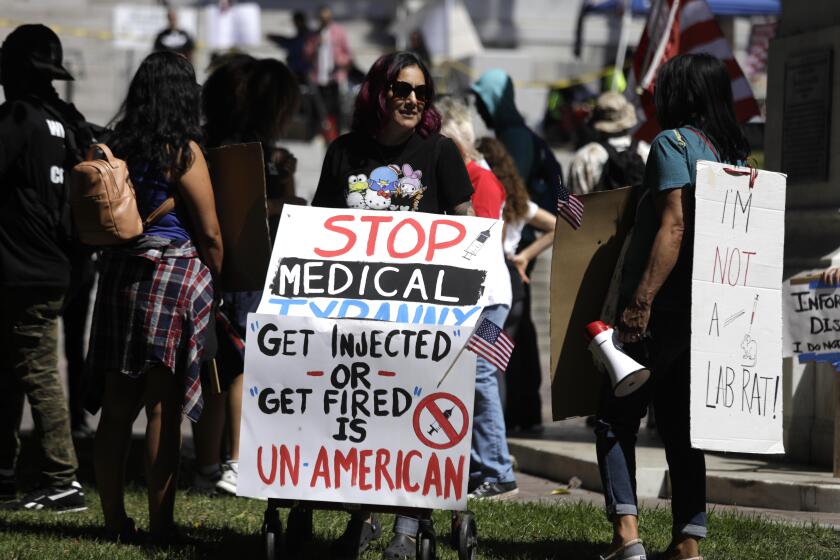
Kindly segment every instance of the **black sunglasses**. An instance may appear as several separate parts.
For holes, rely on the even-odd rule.
[[[423,84],[415,86],[403,81],[395,81],[391,83],[390,87],[395,97],[402,98],[408,98],[413,91],[418,102],[427,102],[430,94],[430,89],[427,85]]]

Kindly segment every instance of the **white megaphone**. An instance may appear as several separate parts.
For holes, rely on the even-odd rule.
[[[642,386],[650,377],[650,371],[625,353],[616,339],[614,329],[600,321],[590,322],[586,327],[586,334],[589,341],[589,349],[593,356],[594,362],[608,373],[614,393],[616,397],[623,397],[632,393]]]

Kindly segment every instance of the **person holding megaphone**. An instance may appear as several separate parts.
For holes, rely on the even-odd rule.
[[[659,68],[654,93],[657,120],[663,129],[652,143],[632,237],[621,270],[617,336],[629,356],[650,369],[650,379],[631,393],[605,383],[596,423],[597,452],[609,520],[613,523],[613,540],[602,559],[607,560],[646,560],[646,551],[639,537],[637,499],[635,489],[635,444],[640,421],[652,404],[666,452],[672,487],[672,539],[662,560],[699,560],[699,541],[707,535],[705,463],[703,451],[692,448],[690,438],[690,334],[695,172],[697,159],[741,164],[749,154],[749,145],[735,118],[730,80],[724,63],[707,53],[676,56]]]

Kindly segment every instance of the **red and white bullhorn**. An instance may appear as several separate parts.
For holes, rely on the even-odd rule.
[[[586,326],[586,336],[589,341],[589,349],[596,364],[608,373],[615,396],[622,397],[629,395],[642,386],[650,378],[650,371],[625,353],[616,338],[614,329],[601,321],[593,321]]]

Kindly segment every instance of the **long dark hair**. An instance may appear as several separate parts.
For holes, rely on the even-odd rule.
[[[503,218],[506,225],[524,219],[528,212],[529,195],[522,178],[514,161],[502,142],[493,137],[486,136],[478,140],[477,148],[485,158],[493,173],[505,188],[505,203],[503,211]]]
[[[225,142],[259,141],[268,146],[276,141],[299,106],[300,92],[297,78],[285,64],[275,59],[255,59],[247,55],[236,55],[216,68],[204,84],[202,91],[202,105],[206,119],[205,130],[208,147],[216,147]]]
[[[113,132],[108,139],[109,146],[115,155],[124,159],[130,164],[144,164],[165,174],[171,180],[178,180],[192,164],[192,152],[189,145],[190,141],[201,142],[200,116],[200,92],[192,65],[184,56],[175,53],[162,51],[150,54],[143,61],[132,79],[127,95],[117,115],[112,121]]]
[[[687,54],[673,57],[659,69],[654,90],[654,100],[657,119],[664,130],[686,126],[693,126],[701,130],[718,150],[722,161],[733,162],[746,159],[750,152],[749,144],[736,120],[730,78],[724,63],[710,54]]]
[[[203,84],[201,95],[203,113],[206,120],[204,128],[206,142],[208,147],[216,147],[230,141],[243,141],[239,136],[243,116],[241,112],[244,105],[245,90],[248,76],[257,59],[249,55],[237,53],[229,56],[222,62],[218,64]]]
[[[441,117],[433,105],[435,91],[431,75],[427,67],[417,55],[408,51],[399,52],[383,55],[371,67],[364,79],[356,99],[351,129],[355,131],[364,132],[375,137],[388,122],[389,116],[387,110],[387,93],[389,85],[396,79],[403,68],[416,66],[422,71],[429,93],[417,131],[423,137],[439,131],[441,126]]]

